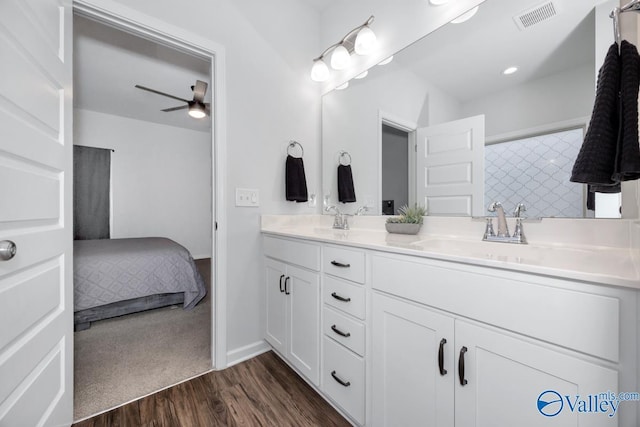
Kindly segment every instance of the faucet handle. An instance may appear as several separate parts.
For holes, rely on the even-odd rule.
[[[519,203],[515,208],[513,212],[514,217],[519,218],[521,218],[522,215],[521,214],[526,211],[526,207],[523,203]]]
[[[495,233],[493,227],[493,221],[491,217],[487,217],[486,220],[486,225],[485,232],[483,238],[483,240],[487,240],[488,237],[495,237]]]
[[[501,202],[497,201],[493,202],[488,206],[488,211],[491,212],[495,212],[497,208],[502,206]]]

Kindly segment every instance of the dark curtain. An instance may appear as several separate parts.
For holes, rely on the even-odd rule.
[[[98,148],[79,146],[74,146],[73,212],[74,218],[74,240],[105,239],[110,238],[110,174],[111,150]]]

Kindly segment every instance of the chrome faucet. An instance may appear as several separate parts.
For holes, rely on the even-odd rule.
[[[341,213],[337,207],[332,205],[325,208],[325,212],[330,212],[333,210],[335,213],[334,222],[332,227],[335,229],[348,230],[349,228],[347,217],[345,214]]]
[[[505,214],[503,207],[501,203],[496,201],[489,205],[488,210],[490,212],[497,212],[498,222],[498,228],[497,237],[503,238],[505,237],[509,237],[509,232]]]
[[[356,216],[360,216],[362,215],[369,210],[369,207],[365,205],[359,207],[356,212],[355,214]]]
[[[493,227],[493,222],[491,217],[487,217],[486,222],[486,227],[483,239],[485,241],[490,241],[525,244],[527,243],[523,229],[522,218],[521,214],[526,210],[525,204],[519,203],[515,208],[513,213],[516,220],[515,230],[512,236],[509,235],[508,227],[504,210],[500,202],[493,202],[488,208],[488,212],[496,212],[498,219],[498,234],[495,233]]]

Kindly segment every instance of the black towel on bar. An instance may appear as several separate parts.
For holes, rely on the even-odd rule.
[[[305,202],[308,200],[308,195],[303,160],[302,158],[295,158],[288,154],[286,161],[285,179],[286,189],[286,201]]]
[[[570,181],[591,184],[594,191],[600,191],[597,187],[612,187],[619,186],[619,182],[612,178],[615,168],[619,123],[619,96],[621,63],[617,42],[609,48],[604,62],[599,71],[595,101],[590,123],[581,148],[573,168]]]
[[[618,181],[636,180],[640,178],[640,148],[638,136],[638,93],[640,85],[640,56],[635,46],[623,39],[620,49],[621,72],[620,101],[620,125],[617,146],[616,160],[613,180]]]
[[[347,203],[356,202],[356,197],[355,193],[353,180],[351,166],[349,165],[344,165],[340,164],[338,167],[338,174],[337,178],[338,182],[338,191],[339,201],[343,203]]]

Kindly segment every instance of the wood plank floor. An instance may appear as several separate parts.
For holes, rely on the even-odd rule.
[[[76,423],[74,427],[131,427],[135,426],[158,427],[261,426],[350,426],[348,422],[290,368],[271,351],[222,371],[211,372],[89,419]]]

